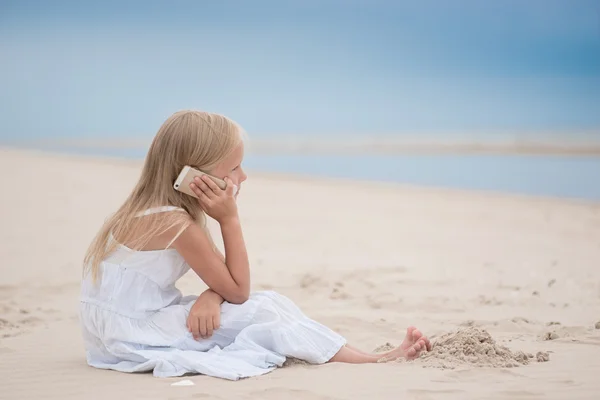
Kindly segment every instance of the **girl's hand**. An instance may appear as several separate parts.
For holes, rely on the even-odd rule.
[[[206,339],[212,337],[213,331],[219,329],[220,323],[221,303],[223,302],[223,298],[215,292],[209,289],[204,292],[200,295],[191,309],[187,321],[188,330],[192,333],[195,340],[201,338]]]
[[[195,193],[199,200],[200,205],[205,212],[211,217],[220,223],[229,218],[237,218],[237,205],[234,196],[234,185],[228,177],[224,179],[227,185],[225,190],[220,189],[210,178],[204,175],[200,178],[196,177],[190,185],[191,190]]]

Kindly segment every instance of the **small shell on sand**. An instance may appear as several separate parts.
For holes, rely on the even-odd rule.
[[[596,329],[600,329],[600,321],[598,321],[597,323],[596,321],[595,328]]]
[[[195,385],[193,381],[189,380],[180,380],[182,381],[178,381],[171,384],[171,386],[193,386]]]

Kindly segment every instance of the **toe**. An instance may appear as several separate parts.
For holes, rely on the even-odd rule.
[[[432,347],[430,340],[426,337],[424,337],[425,341],[425,344],[427,351],[431,351]]]
[[[411,346],[410,348],[406,350],[406,357],[407,359],[411,359],[415,357],[417,355],[417,351],[414,348],[414,346]]]
[[[412,338],[414,342],[417,342],[423,335],[418,329],[414,329],[412,332]]]
[[[417,328],[413,326],[409,326],[407,329],[406,337],[410,340],[412,340],[412,338],[415,330],[416,332]]]

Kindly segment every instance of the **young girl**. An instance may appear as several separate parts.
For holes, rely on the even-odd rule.
[[[81,297],[80,314],[88,364],[94,367],[129,372],[152,371],[158,377],[180,376],[187,373],[197,373],[234,380],[264,374],[283,364],[288,356],[316,364],[329,362],[370,363],[401,358],[414,359],[431,346],[429,340],[413,327],[409,328],[402,344],[386,354],[368,354],[348,345],[343,337],[304,315],[296,305],[286,297],[271,291],[251,293],[249,263],[235,200],[247,178],[241,166],[244,153],[242,128],[224,116],[198,111],[180,111],[166,120],[152,142],[139,181],[125,202],[104,225],[87,251]],[[225,180],[227,189],[221,190],[210,178],[196,179],[190,186],[199,199],[173,190],[173,182],[186,164]],[[198,296],[183,296],[174,283],[191,268],[210,288]],[[215,247],[205,226],[205,213],[220,223],[226,256]]]

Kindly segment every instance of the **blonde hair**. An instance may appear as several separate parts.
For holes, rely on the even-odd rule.
[[[196,199],[173,189],[173,184],[184,165],[190,165],[205,171],[209,171],[230,154],[243,139],[244,132],[238,124],[224,116],[206,112],[185,110],[177,112],[169,117],[162,125],[153,140],[146,157],[139,181],[124,203],[104,224],[88,248],[84,260],[84,274],[91,271],[94,281],[98,279],[100,263],[119,247],[121,243],[127,243],[131,250],[140,250],[154,237],[178,226],[178,232],[173,240],[190,225],[194,222],[206,229],[206,218]],[[141,218],[137,215],[151,207],[172,206],[182,208],[185,212],[172,212],[148,215]]]

